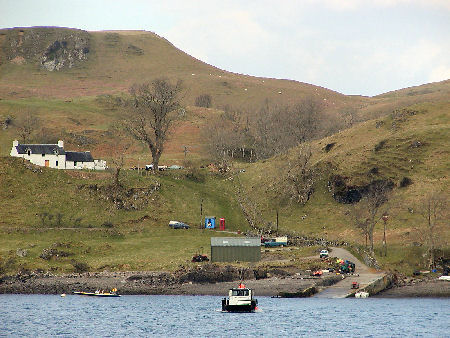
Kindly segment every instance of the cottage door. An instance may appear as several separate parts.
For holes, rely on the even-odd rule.
[[[45,167],[49,167],[49,160],[45,160]]]

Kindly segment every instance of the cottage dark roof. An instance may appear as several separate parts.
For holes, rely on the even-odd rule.
[[[94,161],[92,156],[90,152],[89,151],[85,152],[76,152],[66,151],[66,161],[81,162],[92,162]]]
[[[20,144],[16,146],[16,147],[18,154],[25,154],[30,150],[31,150],[31,154],[58,154],[62,155],[66,154],[65,150],[61,147],[60,147],[56,144]]]

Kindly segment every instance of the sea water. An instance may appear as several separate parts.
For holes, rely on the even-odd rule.
[[[259,297],[259,310],[254,313],[221,313],[221,297],[209,296],[123,296],[119,298],[103,298],[69,295],[62,297],[54,295],[0,295],[0,336],[5,337],[41,336],[86,337],[103,337],[118,336],[137,337],[160,336],[167,337],[258,336],[273,337],[278,336],[371,337],[409,337],[413,336],[442,337],[450,337],[450,299],[419,298],[409,299],[385,299],[381,298],[353,299],[288,299]]]

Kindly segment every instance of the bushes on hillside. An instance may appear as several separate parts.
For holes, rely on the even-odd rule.
[[[212,98],[210,94],[202,94],[195,99],[195,104],[197,107],[201,107],[210,108],[212,105]]]
[[[70,263],[72,264],[74,268],[74,272],[79,273],[87,272],[91,269],[90,268],[88,264],[84,262],[79,262],[74,260]]]
[[[412,184],[413,183],[411,179],[410,178],[405,176],[405,177],[402,178],[399,184],[400,187],[403,188],[408,186]]]

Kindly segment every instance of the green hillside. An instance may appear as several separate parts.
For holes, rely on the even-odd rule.
[[[209,239],[214,233],[199,229],[202,215],[215,215],[226,219],[227,229],[234,231],[245,231],[248,227],[234,196],[234,185],[229,180],[200,172],[194,178],[187,178],[188,171],[168,172],[156,177],[145,172],[127,171],[122,175],[120,188],[113,185],[112,174],[107,172],[59,171],[35,166],[16,158],[0,157],[0,191],[1,209],[0,236],[2,244],[0,251],[0,261],[8,270],[20,268],[70,270],[72,260],[86,262],[93,269],[139,269],[143,270],[172,269],[187,262],[196,251],[209,251]],[[69,257],[64,256],[46,261],[38,258],[45,248],[71,252]],[[168,225],[170,220],[180,220],[191,225],[190,230],[169,230]],[[20,260],[16,255],[16,249],[28,250],[29,254]],[[9,258],[13,262],[7,264]]]
[[[251,165],[241,179],[245,193],[261,213],[263,220],[275,222],[275,210],[279,210],[279,227],[285,231],[348,241],[364,245],[364,237],[354,225],[350,212],[353,205],[337,202],[333,197],[333,192],[330,188],[330,181],[337,176],[343,178],[346,186],[356,189],[362,188],[378,180],[390,180],[394,185],[390,199],[386,205],[389,215],[387,240],[395,252],[393,259],[397,262],[406,262],[412,250],[411,262],[420,262],[423,254],[427,221],[420,213],[428,196],[434,192],[448,203],[448,193],[450,189],[448,170],[450,166],[450,107],[449,103],[415,105],[395,112],[384,118],[372,120],[327,138],[311,143],[312,162],[319,172],[311,199],[304,205],[285,201],[275,188],[288,162],[293,160],[299,150],[293,148],[288,155],[277,157],[265,162]],[[449,211],[445,208],[439,211],[439,222],[435,229],[440,248],[449,248],[450,232],[448,227]],[[381,219],[375,229],[375,245],[380,251],[383,232],[383,223]],[[401,182],[407,177],[412,184],[403,187]]]
[[[0,273],[36,268],[53,271],[73,271],[77,263],[86,263],[92,270],[172,270],[188,261],[195,251],[209,251],[209,237],[216,233],[198,229],[202,214],[226,218],[227,228],[236,232],[274,230],[278,211],[279,232],[345,241],[358,246],[364,246],[364,235],[353,225],[352,208],[359,203],[343,203],[348,193],[363,194],[374,181],[389,182],[393,187],[387,205],[389,214],[387,238],[390,255],[381,257],[382,222],[377,223],[374,236],[376,257],[385,267],[409,272],[426,266],[424,255],[427,249],[424,218],[419,214],[426,198],[432,192],[448,200],[450,89],[450,80],[386,93],[375,97],[348,96],[323,88],[295,81],[260,78],[227,72],[204,63],[175,48],[170,42],[150,32],[136,31],[87,32],[69,29],[35,27],[0,30],[0,242]],[[208,150],[207,131],[218,117],[235,114],[243,127],[249,118],[262,114],[261,107],[268,102],[273,107],[292,105],[306,99],[319,102],[322,109],[316,118],[336,133],[325,138],[318,137],[286,153],[253,164],[230,159],[231,171],[222,175],[205,167],[214,161]],[[151,163],[151,157],[147,148],[125,136],[113,134],[113,127],[128,113],[119,103],[133,83],[149,81],[162,76],[185,83],[182,102],[186,113],[174,123],[160,164],[191,164],[191,168],[150,175],[128,168]],[[37,167],[8,156],[14,139],[20,139],[20,123],[30,115],[38,119],[30,136],[29,142],[52,143],[63,138],[66,150],[90,150],[95,158],[104,158],[111,164],[120,145],[129,144],[119,187],[113,185],[113,172],[59,171]],[[288,173],[294,172],[297,155],[310,151],[311,182],[304,205],[289,198]],[[436,244],[441,256],[449,256],[448,209],[443,209],[435,230]],[[167,228],[168,220],[180,220],[192,225],[189,231],[174,231]],[[195,106],[195,99],[202,94],[210,94],[213,105],[208,108]],[[57,254],[48,260],[39,257],[45,248]]]

